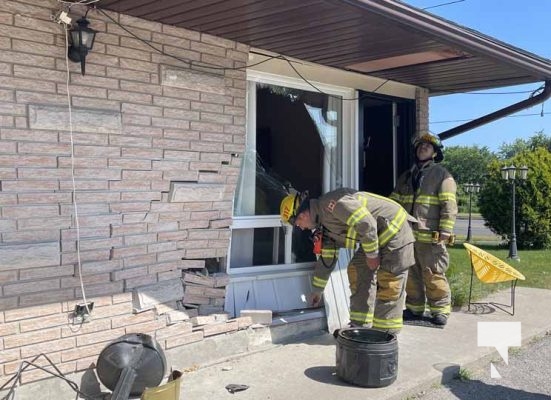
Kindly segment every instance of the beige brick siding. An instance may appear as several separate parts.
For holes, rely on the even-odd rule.
[[[244,151],[245,123],[245,73],[243,69],[225,70],[218,67],[243,67],[248,59],[248,47],[225,39],[114,13],[108,14],[139,37],[165,52],[205,65],[191,69],[187,63],[159,54],[94,9],[87,14],[93,28],[99,31],[92,51],[86,59],[86,76],[80,75],[80,64],[68,62],[73,134],[71,139],[66,81],[64,28],[50,19],[60,6],[53,0],[4,0],[0,2],[0,385],[16,371],[21,361],[45,352],[65,374],[89,367],[106,343],[124,334],[141,331],[156,336],[165,349],[197,341],[210,334],[237,329],[237,323],[193,333],[189,322],[181,321],[167,328],[167,318],[153,310],[133,313],[132,288],[180,279],[184,270],[203,267],[206,259],[226,256],[230,236],[231,208],[240,162],[234,158]],[[80,274],[89,300],[95,303],[91,320],[79,326],[70,324],[70,314],[81,297]],[[23,382],[44,378],[44,373],[37,370],[24,373]],[[71,8],[72,17],[79,18],[85,11],[77,6]],[[73,197],[77,203],[80,242],[77,235]],[[73,195],[72,170],[77,192]],[[78,265],[77,247],[80,251],[81,269]],[[189,190],[175,191],[178,184]]]
[[[416,90],[416,116],[417,114],[416,123],[416,130],[417,134],[425,132],[428,132],[429,126],[429,93],[428,89],[418,88]]]

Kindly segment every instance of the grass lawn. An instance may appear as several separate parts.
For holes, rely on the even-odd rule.
[[[551,289],[551,250],[533,250],[529,251],[519,250],[518,253],[521,261],[507,260],[508,252],[508,248],[495,242],[477,242],[475,237],[472,244],[490,253],[504,261],[519,271],[526,277],[526,281],[518,281],[518,286],[538,288]],[[450,268],[446,274],[450,283],[452,294],[452,306],[458,306],[466,305],[468,300],[471,271],[470,262],[467,252],[463,246],[461,240],[452,247],[447,247],[450,254]],[[483,284],[475,276],[473,282],[473,300],[479,299],[497,290],[509,288],[510,282],[495,284]]]

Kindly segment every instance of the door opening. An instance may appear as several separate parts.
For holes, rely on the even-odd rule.
[[[359,105],[359,161],[359,189],[387,196],[391,193],[395,185],[397,177],[401,172],[408,168],[412,161],[411,144],[411,138],[414,134],[415,128],[415,102],[412,100],[380,95],[373,95],[366,93],[361,93],[361,99]]]

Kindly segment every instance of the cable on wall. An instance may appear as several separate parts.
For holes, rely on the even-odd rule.
[[[283,55],[270,55],[254,52],[253,53],[265,56],[268,58],[253,64],[248,64],[241,67],[220,67],[194,61],[176,56],[154,46],[150,42],[139,37],[130,30],[121,24],[104,11],[101,9],[96,9],[102,14],[130,35],[162,55],[173,58],[190,66],[206,68],[216,70],[244,70],[265,63],[274,59],[278,59],[286,61],[300,78],[306,83],[320,93],[332,97],[345,101],[350,101],[359,100],[370,95],[368,94],[352,98],[344,98],[326,93],[321,90],[303,76],[296,68],[291,60]],[[375,93],[390,80],[387,79],[369,93]]]
[[[80,249],[80,230],[78,210],[76,195],[75,168],[74,143],[73,132],[73,127],[72,110],[70,90],[70,74],[68,54],[69,47],[68,32],[69,25],[64,25],[65,41],[66,83],[67,100],[69,115],[69,127],[71,150],[71,169],[72,191],[72,195],[75,225],[76,229],[76,243],[77,263],[80,286],[85,307],[89,316],[91,315],[91,310],[89,309],[88,302],[86,297],[83,279],[81,258]]]
[[[213,70],[244,70],[265,63],[274,59],[278,59],[286,61],[298,77],[318,92],[325,95],[345,101],[356,101],[370,96],[370,94],[375,93],[391,80],[385,79],[383,82],[370,92],[360,96],[351,98],[343,98],[339,96],[335,96],[324,92],[317,87],[300,73],[295,66],[293,61],[283,55],[272,55],[264,54],[259,52],[251,51],[252,53],[264,56],[268,58],[254,64],[250,64],[240,67],[220,67],[187,59],[168,53],[163,50],[156,47],[148,41],[141,38],[120,23],[103,10],[95,7],[93,8],[102,14],[115,24],[133,37],[151,48],[159,54],[172,58],[186,64],[190,67],[198,67],[207,68]],[[530,93],[534,94],[534,91],[487,92],[489,93],[479,92],[456,92],[450,91],[449,94],[489,95],[502,95]],[[60,3],[73,5],[77,4],[88,5],[92,5],[100,0],[82,0],[78,1],[58,0]],[[458,0],[423,8],[423,10],[462,2],[466,0]]]
[[[243,66],[241,67],[221,67],[215,66],[211,64],[207,64],[188,59],[182,58],[166,52],[165,51],[154,46],[148,41],[141,38],[124,26],[117,21],[104,11],[101,9],[96,9],[101,13],[122,29],[131,35],[131,36],[140,41],[160,54],[172,58],[189,65],[191,68],[192,66],[206,68],[213,70],[244,70],[253,66],[259,65],[268,61],[275,58],[280,58],[280,56],[271,56],[267,59],[257,63]]]
[[[91,309],[89,308],[83,277],[80,242],[81,243],[78,204],[76,196],[77,192],[75,176],[75,157],[74,146],[73,121],[70,86],[70,72],[68,55],[69,45],[69,33],[70,23],[63,22],[63,26],[65,37],[66,90],[69,119],[69,128],[71,155],[71,172],[72,194],[73,208],[76,233],[76,243],[77,265],[81,292],[84,305],[88,314],[91,315]],[[280,59],[286,61],[301,79],[320,93],[343,100],[359,100],[367,95],[365,95],[354,98],[344,98],[326,93],[317,87],[300,73],[293,64],[293,61],[282,55],[274,55],[276,56],[264,55],[269,58],[256,63],[234,68],[213,66],[202,63],[197,63],[192,60],[187,60],[167,53],[162,50],[157,48],[147,41],[139,37],[122,25],[101,9],[96,9],[113,22],[132,36],[147,45],[160,54],[170,57],[187,64],[191,66],[200,66],[206,68],[224,70],[242,70],[259,65],[274,59]],[[90,0],[70,1],[58,0],[58,2],[70,7],[76,5],[92,5],[100,0]],[[372,91],[375,92],[389,81],[387,78]],[[57,21],[59,24],[63,21]]]
[[[284,56],[281,56],[290,66],[297,75],[306,83],[313,88],[318,92],[327,96],[331,97],[345,101],[351,101],[360,100],[366,97],[370,97],[370,94],[375,93],[390,80],[388,79],[385,80],[369,93],[357,97],[349,98],[345,98],[338,96],[333,95],[326,93],[321,90],[302,75],[293,64],[293,62]]]

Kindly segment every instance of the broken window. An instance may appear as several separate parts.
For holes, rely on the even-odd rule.
[[[260,83],[249,82],[249,113],[254,112],[249,118],[247,141],[235,198],[230,263],[231,269],[258,266],[292,264],[314,261],[310,232],[304,232],[281,224],[279,213],[280,202],[290,190],[301,191],[308,190],[313,198],[342,185],[342,101],[340,97],[317,92]]]

